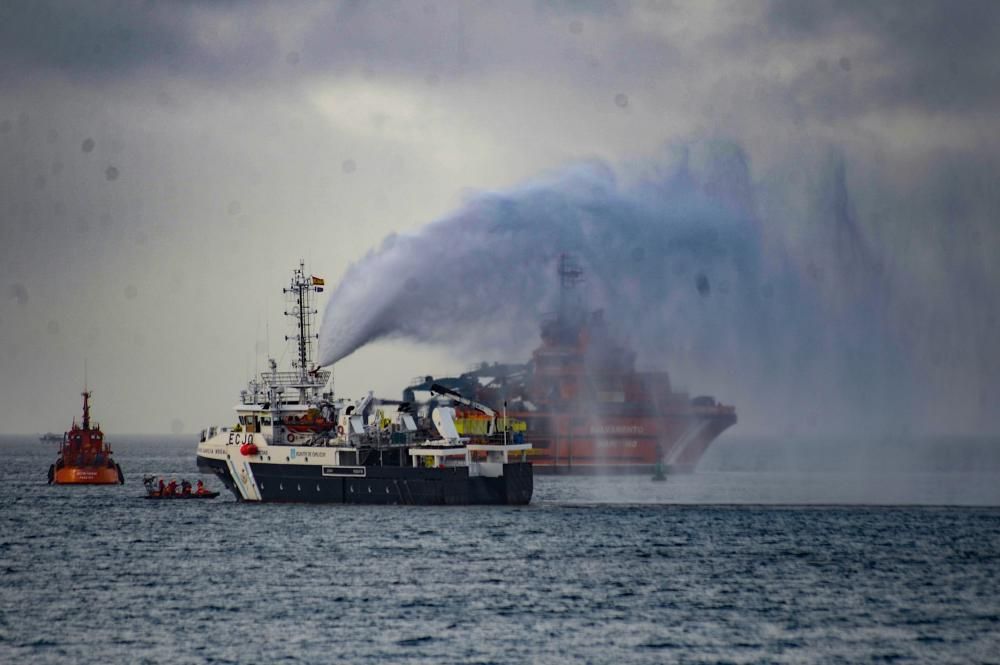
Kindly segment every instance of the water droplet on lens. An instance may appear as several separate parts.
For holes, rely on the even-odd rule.
[[[619,93],[615,95],[614,101],[617,106],[621,108],[626,108],[629,104],[629,100],[627,95],[623,93]]]
[[[25,305],[29,300],[29,295],[25,286],[20,283],[11,284],[10,291],[10,296],[16,300],[19,305]]]
[[[704,273],[699,273],[696,278],[695,285],[699,294],[704,297],[709,295],[711,290],[710,282]]]
[[[119,171],[115,166],[110,166],[105,170],[106,179],[109,181],[114,181],[118,179],[119,175]]]
[[[88,153],[92,152],[95,146],[95,141],[91,138],[86,138],[82,143],[81,148],[84,153]]]

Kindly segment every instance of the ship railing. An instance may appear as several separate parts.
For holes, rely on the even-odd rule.
[[[314,387],[319,388],[326,384],[330,376],[330,371],[318,371],[314,373],[306,373],[304,378],[298,371],[283,371],[281,372],[266,372],[261,374],[261,379],[262,387],[266,389],[266,386],[297,387],[309,388]]]
[[[689,408],[696,413],[707,414],[735,414],[736,408],[732,405],[727,405],[717,402],[713,404],[690,404]]]
[[[347,440],[348,445],[355,448],[368,447],[378,449],[388,449],[405,447],[413,444],[414,438],[414,433],[390,429],[382,429],[366,425],[364,433],[351,433]],[[330,441],[336,441],[334,437],[328,437]]]
[[[202,441],[209,439],[221,433],[227,433],[231,431],[239,431],[227,426],[222,427],[216,426],[211,426],[206,430],[202,430]]]

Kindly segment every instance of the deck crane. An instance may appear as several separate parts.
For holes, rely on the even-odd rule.
[[[493,409],[481,403],[462,396],[460,393],[434,382],[430,387],[430,391],[435,394],[450,398],[455,401],[480,411],[485,414],[490,418],[487,428],[487,436],[491,436],[495,435],[497,414]]]

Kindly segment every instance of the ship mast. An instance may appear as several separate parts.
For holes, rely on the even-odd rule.
[[[294,319],[296,335],[285,335],[285,340],[295,340],[297,344],[297,361],[292,364],[296,368],[300,403],[305,403],[307,387],[313,383],[310,373],[310,366],[312,362],[312,342],[318,339],[318,334],[313,332],[314,317],[319,312],[312,306],[312,293],[321,292],[323,282],[305,273],[304,261],[300,260],[299,268],[294,271],[290,286],[282,291],[291,299],[293,305],[290,311],[286,310],[284,314]]]
[[[584,280],[584,273],[573,255],[568,253],[562,253],[559,258],[558,275],[560,280],[559,309],[557,318],[564,330],[581,324],[581,309],[578,295],[575,287]]]
[[[571,255],[567,253],[561,253],[558,268],[558,274],[560,278],[560,291],[561,307],[565,307],[571,290],[583,279],[583,270],[579,266]]]
[[[91,394],[89,390],[87,378],[87,363],[85,358],[84,363],[84,384],[85,382],[84,391],[80,394],[84,397],[83,410],[83,421],[82,426],[84,430],[90,430],[89,399]]]
[[[83,408],[83,420],[82,427],[85,431],[90,429],[90,422],[89,399],[91,392],[86,390],[80,394],[84,397]]]

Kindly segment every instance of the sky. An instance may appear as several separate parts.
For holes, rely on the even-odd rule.
[[[553,265],[562,251],[577,252],[589,273],[587,297],[608,311],[612,327],[636,349],[640,368],[670,370],[677,387],[737,405],[743,432],[866,431],[997,433],[994,409],[1000,389],[1000,187],[1000,6],[993,2],[420,2],[14,2],[0,4],[0,426],[7,433],[63,431],[77,413],[86,374],[95,416],[109,433],[186,433],[230,421],[238,392],[270,355],[288,362],[281,290],[300,258],[330,286],[321,298],[325,350],[353,347],[334,366],[338,394],[397,396],[411,377],[459,372],[480,360],[523,361],[537,342],[537,318],[551,305]],[[460,302],[433,321],[423,320],[421,302]],[[505,295],[516,300],[513,309],[480,306]],[[472,289],[473,275],[497,276]]]

